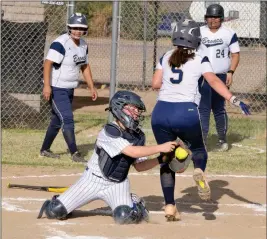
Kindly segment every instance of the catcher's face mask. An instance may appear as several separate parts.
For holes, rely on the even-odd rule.
[[[142,100],[138,95],[133,92],[127,91],[119,91],[115,93],[115,94],[112,98],[108,110],[111,111],[115,118],[119,120],[123,125],[126,129],[132,130],[138,132],[140,131],[140,124],[142,120],[143,122],[144,116],[143,118],[142,113],[146,111],[145,105],[144,104]]]
[[[123,112],[127,115],[131,117],[133,120],[138,121],[142,121],[143,117],[141,114],[142,114],[142,111],[135,106],[133,105],[125,105],[123,108]]]

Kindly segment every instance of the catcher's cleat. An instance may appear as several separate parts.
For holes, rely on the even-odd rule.
[[[37,217],[37,219],[43,218],[42,217],[43,213],[45,213],[46,217],[49,219],[55,219],[64,220],[68,218],[68,215],[67,210],[63,204],[57,199],[58,195],[56,195],[52,197],[52,200],[46,200],[43,204]]]
[[[167,222],[176,221],[182,220],[181,219],[181,218],[180,214],[177,209],[176,205],[168,204],[165,207],[165,217]]]
[[[209,200],[210,200],[211,195],[211,191],[208,183],[206,179],[203,171],[199,168],[195,168],[194,170],[193,177],[194,181],[195,181],[198,188],[198,194],[201,199],[206,201]]]

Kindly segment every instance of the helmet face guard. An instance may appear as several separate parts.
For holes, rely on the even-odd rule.
[[[183,21],[179,21],[176,25],[173,30],[172,38],[172,42],[174,46],[178,46],[193,49],[197,49],[200,44],[201,40],[200,29],[198,25],[195,21],[187,19]]]
[[[141,124],[144,118],[144,116],[140,114],[146,111],[145,105],[144,104],[141,98],[136,94],[132,92],[128,91],[119,91],[114,94],[114,95],[111,100],[108,108],[116,119],[117,119],[122,123],[125,128],[138,132],[139,132]],[[134,107],[137,111],[138,109],[138,115],[137,113],[134,117],[131,113],[127,113],[128,109],[126,110],[125,111],[126,106]]]

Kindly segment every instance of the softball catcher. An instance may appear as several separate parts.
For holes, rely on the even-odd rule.
[[[160,163],[171,161],[173,151],[178,144],[176,141],[168,142],[163,144],[152,146],[145,146],[145,135],[140,128],[140,124],[144,118],[142,114],[147,109],[139,96],[132,92],[128,91],[118,91],[111,100],[108,109],[115,118],[114,122],[105,125],[98,135],[95,145],[94,153],[88,162],[87,167],[80,179],[66,191],[58,197],[54,197],[50,200],[45,201],[37,218],[41,218],[44,211],[47,219],[66,219],[72,211],[94,200],[100,199],[106,202],[111,208],[113,212],[113,217],[116,223],[121,224],[139,223],[148,220],[148,213],[143,200],[136,195],[130,193],[130,183],[128,177],[128,173],[131,165],[133,165],[137,171],[143,171],[151,169]],[[149,160],[145,157],[159,153],[161,153],[158,157]]]

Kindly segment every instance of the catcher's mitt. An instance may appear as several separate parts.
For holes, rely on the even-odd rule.
[[[176,173],[183,173],[188,167],[192,158],[192,153],[188,148],[186,144],[180,139],[178,139],[178,142],[179,146],[177,147],[181,147],[186,150],[188,154],[186,158],[182,160],[181,159],[177,159],[175,156],[169,164],[169,168]]]

